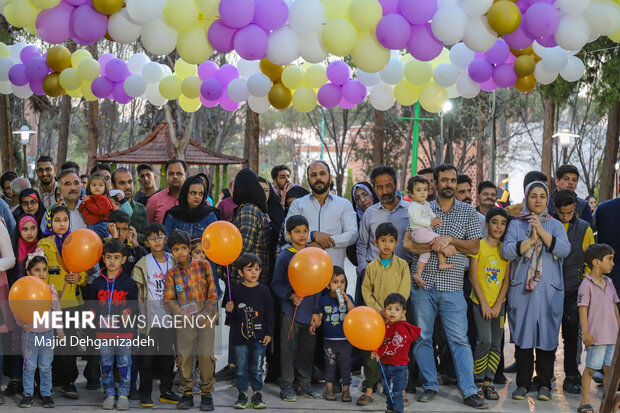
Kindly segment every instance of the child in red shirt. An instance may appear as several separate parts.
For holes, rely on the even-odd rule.
[[[385,312],[387,317],[386,330],[385,336],[383,344],[377,351],[372,353],[372,357],[379,361],[379,358],[383,364],[386,382],[388,383],[392,382],[392,401],[388,396],[387,403],[387,412],[402,413],[404,409],[403,391],[405,390],[408,380],[408,373],[407,364],[410,360],[408,355],[410,347],[415,340],[419,337],[421,329],[402,320],[403,315],[406,310],[406,299],[401,295],[397,293],[392,293],[387,296],[384,303]]]
[[[79,206],[79,210],[83,216],[88,228],[94,231],[103,239],[109,237],[107,230],[107,222],[109,214],[116,208],[109,197],[109,188],[104,176],[98,172],[90,176],[86,191],[87,196],[82,199]]]

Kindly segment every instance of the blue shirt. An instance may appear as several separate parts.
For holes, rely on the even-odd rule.
[[[600,204],[595,211],[592,223],[592,228],[598,232],[598,243],[604,243],[612,247],[616,252],[614,255],[614,266],[612,270],[608,275],[612,280],[617,291],[620,291],[620,238],[618,235],[620,232],[620,198],[609,200]]]
[[[332,297],[328,294],[321,296],[319,303],[320,310],[323,315],[324,338],[328,340],[346,340],[343,329],[343,324],[348,311],[346,303],[344,305],[340,305],[338,299]],[[349,298],[353,303],[353,298],[347,294]]]
[[[4,219],[10,236],[13,237],[16,226],[15,220],[7,203],[2,199],[0,199],[0,217]]]

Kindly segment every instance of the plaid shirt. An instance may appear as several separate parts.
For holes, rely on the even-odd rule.
[[[448,235],[458,239],[467,240],[478,239],[482,238],[482,230],[478,218],[478,214],[475,209],[471,205],[459,201],[455,199],[452,208],[447,212],[443,211],[439,206],[436,200],[429,203],[432,210],[443,222],[439,228],[433,228],[433,231],[441,236]],[[422,274],[422,278],[426,283],[425,289],[434,289],[447,292],[463,290],[463,278],[466,266],[468,265],[468,260],[465,255],[457,251],[456,255],[447,258],[447,263],[456,265],[451,269],[439,272],[437,268],[438,264],[437,254],[432,252],[424,271]],[[413,259],[411,265],[411,274],[415,275],[419,254],[413,254]]]
[[[216,312],[217,300],[217,294],[209,262],[202,260],[191,260],[187,269],[181,269],[179,263],[170,269],[166,275],[164,294],[164,301],[166,309],[173,314],[184,314],[181,307],[189,303],[195,302],[198,308],[199,313],[212,313]]]

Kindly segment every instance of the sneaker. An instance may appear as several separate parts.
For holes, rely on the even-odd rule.
[[[145,408],[149,408],[154,406],[153,400],[152,399],[150,395],[146,395],[142,396],[139,403],[141,407]]]
[[[468,397],[464,399],[464,403],[467,405],[476,409],[488,409],[488,405],[484,399],[482,398],[477,394],[473,394]]]
[[[435,399],[437,395],[437,391],[427,389],[415,399],[419,402],[420,402],[424,403],[429,402]]]
[[[86,389],[89,390],[97,390],[101,387],[100,380],[96,379],[88,379],[87,382]]]
[[[177,404],[181,401],[181,397],[172,391],[167,391],[169,392],[161,393],[158,401],[162,403]]]
[[[117,410],[121,411],[128,410],[129,406],[129,400],[127,396],[122,395],[118,397],[117,406]]]
[[[548,401],[551,400],[551,396],[550,389],[549,389],[546,387],[540,387],[538,391],[538,400],[544,401]]]
[[[297,389],[297,393],[298,395],[302,395],[305,397],[315,399],[322,399],[323,397],[321,393],[317,392],[314,391],[310,383],[305,384],[307,385],[301,387]]]
[[[280,395],[280,396],[283,401],[290,402],[295,402],[297,401],[296,394],[295,390],[290,386],[286,386],[281,390]]]
[[[211,393],[206,393],[201,395],[201,399],[200,408],[201,411],[214,411],[213,399]]]
[[[181,400],[179,402],[176,406],[178,406],[175,408],[182,410],[187,410],[193,407],[194,407],[193,394],[190,394],[186,393],[181,396]]]
[[[19,394],[23,392],[23,387],[20,379],[11,379],[3,393],[6,396],[11,397],[17,394]]]
[[[70,383],[65,385],[60,389],[60,394],[68,398],[73,399],[79,399],[79,395],[77,391],[76,387],[74,383]]]
[[[49,396],[43,396],[42,399],[41,403],[42,407],[47,408],[54,408],[55,406],[53,401],[51,397]]]
[[[249,404],[248,400],[248,396],[246,392],[240,392],[238,396],[237,400],[234,405],[235,410],[236,409],[243,409],[247,408]]]
[[[593,376],[592,379],[595,383],[599,384],[603,384],[604,375],[603,374],[601,371],[596,371]]]
[[[223,381],[232,380],[235,376],[235,369],[227,365],[219,371],[214,374],[214,379],[217,381]]]
[[[522,400],[526,398],[527,396],[528,391],[527,390],[525,387],[518,387],[512,394],[512,399],[517,400]]]
[[[265,409],[267,406],[264,402],[262,398],[262,394],[259,392],[255,392],[252,397],[251,400],[251,404],[254,409]]]
[[[113,396],[107,396],[104,401],[102,405],[102,408],[105,410],[112,410],[114,407],[115,401],[115,397]]]
[[[128,398],[130,400],[140,400],[141,397],[139,392],[136,387],[134,387],[130,389],[130,392]]]
[[[576,382],[566,379],[565,379],[563,383],[563,388],[564,392],[572,394],[581,394],[581,385],[576,383]]]
[[[28,394],[25,394],[18,406],[21,408],[30,408],[32,405],[32,396]]]

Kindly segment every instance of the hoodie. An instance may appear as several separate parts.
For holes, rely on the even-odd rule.
[[[386,323],[386,330],[383,345],[379,348],[378,353],[383,364],[390,365],[407,365],[409,358],[408,354],[411,345],[420,335],[420,328],[404,321],[399,321],[393,324]]]

